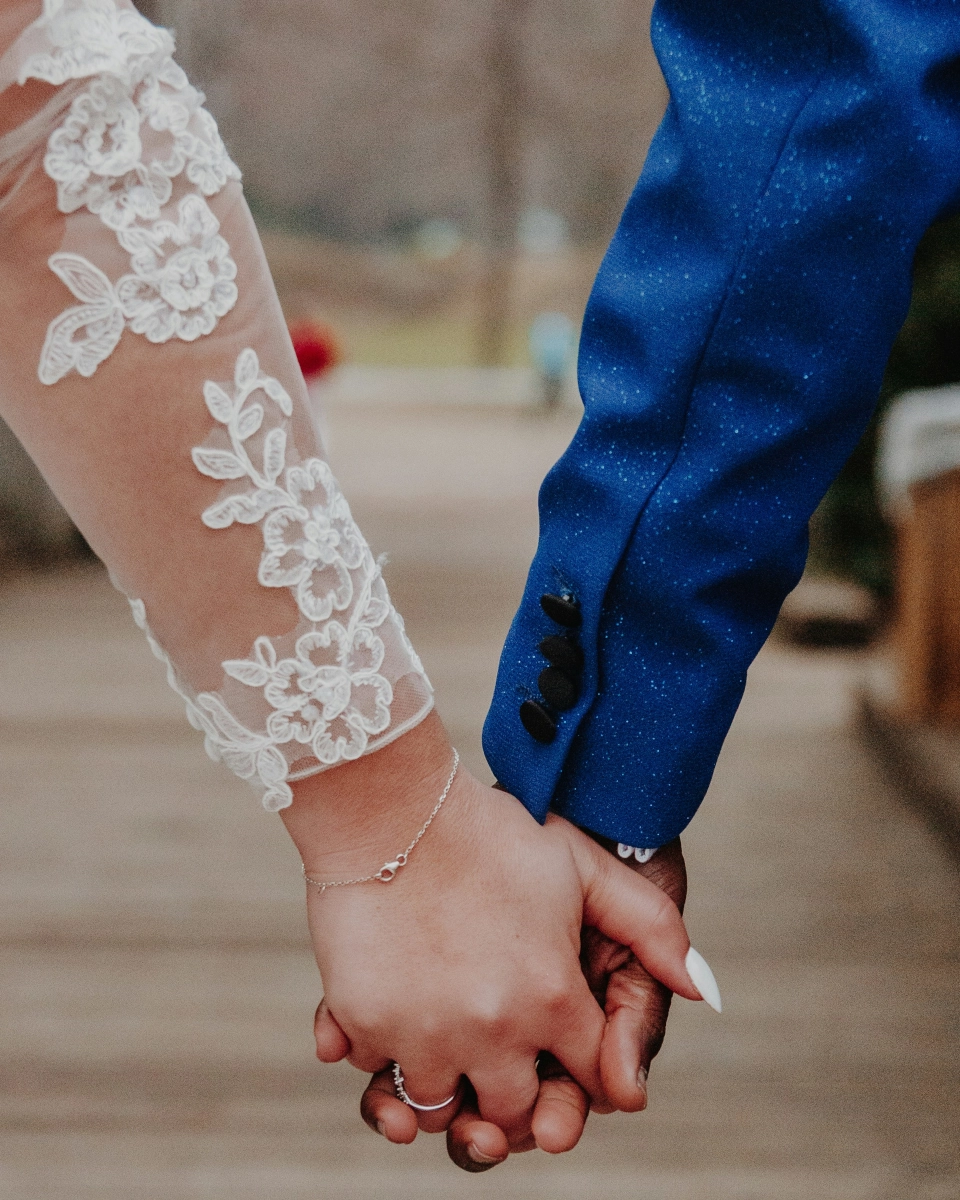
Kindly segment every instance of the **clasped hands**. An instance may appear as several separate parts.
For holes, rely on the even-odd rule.
[[[450,1157],[467,1170],[481,1170],[533,1145],[554,1153],[570,1149],[580,1137],[588,1111],[637,1111],[646,1105],[646,1070],[661,1041],[671,993],[701,999],[684,965],[689,943],[679,909],[686,888],[679,842],[663,850],[648,864],[633,870],[559,816],[540,826],[512,796],[482,784],[461,768],[442,812],[406,867],[390,882],[308,892],[308,921],[325,992],[314,1025],[318,1057],[325,1062],[347,1060],[374,1076],[361,1101],[365,1120],[393,1142],[412,1142],[418,1130],[447,1133]],[[438,719],[431,716],[416,731],[366,759],[308,781],[283,817],[309,871],[324,878],[350,877],[408,840],[442,788],[453,755]],[[394,1061],[402,1066],[407,1095],[424,1105],[455,1101],[433,1112],[418,1112],[397,1099],[391,1069]]]

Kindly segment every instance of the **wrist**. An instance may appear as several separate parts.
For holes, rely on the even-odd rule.
[[[436,802],[452,770],[453,750],[438,716],[431,714],[418,726],[394,742],[372,754],[293,784],[294,800],[280,815],[309,873],[331,879],[372,872],[406,848]]]

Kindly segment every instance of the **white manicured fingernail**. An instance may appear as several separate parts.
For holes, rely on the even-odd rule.
[[[722,1013],[722,1003],[719,989],[714,974],[705,959],[691,945],[685,960],[685,967],[691,980],[705,1002],[718,1013]]]
[[[381,1120],[376,1121],[376,1130],[381,1136],[386,1137],[386,1132],[385,1123]]]
[[[637,1075],[637,1087],[641,1090],[646,1090],[648,1077],[648,1069],[640,1065]]]

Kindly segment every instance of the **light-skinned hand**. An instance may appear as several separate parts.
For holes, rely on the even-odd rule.
[[[691,1000],[700,998],[683,965],[689,943],[677,906],[657,887],[633,873],[568,822],[553,816],[541,827],[512,796],[483,785],[462,770],[443,809],[409,863],[388,886],[376,883],[308,893],[308,920],[326,995],[316,1023],[318,1057],[329,1062],[345,1057],[362,1070],[376,1073],[399,1061],[409,1094],[422,1104],[438,1103],[457,1091],[464,1077],[476,1092],[478,1113],[517,1145],[528,1138],[540,1086],[534,1060],[548,1051],[596,1103],[606,1103],[599,1054],[606,1021],[579,966],[581,926],[592,926],[619,945],[628,946],[654,977]],[[377,855],[367,843],[358,855],[344,843],[324,853],[314,827],[332,811],[288,810],[287,823],[314,878],[346,878],[373,870],[406,842],[430,810],[449,771],[453,752],[443,736],[438,752],[425,756],[416,788],[418,819],[408,825],[406,838]],[[433,1114],[403,1108],[411,1133],[446,1129],[458,1106],[452,1105]],[[412,773],[392,774],[382,751],[368,761],[378,787],[389,788]]]

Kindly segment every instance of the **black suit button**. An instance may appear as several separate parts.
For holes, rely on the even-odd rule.
[[[556,736],[557,726],[552,716],[543,705],[533,700],[525,700],[520,707],[520,716],[522,724],[529,734],[538,742],[544,744],[550,744]]]
[[[560,669],[551,666],[541,672],[538,679],[538,684],[540,692],[549,705],[560,711],[565,711],[574,707],[578,698],[578,689],[576,683]]]
[[[545,638],[539,645],[539,649],[542,655],[553,665],[570,676],[577,677],[582,673],[584,665],[584,653],[581,647],[568,637],[555,635]]]
[[[579,605],[573,597],[567,593],[556,595],[547,593],[541,596],[540,600],[541,606],[548,617],[557,623],[568,628],[579,628],[582,623],[582,616]]]

